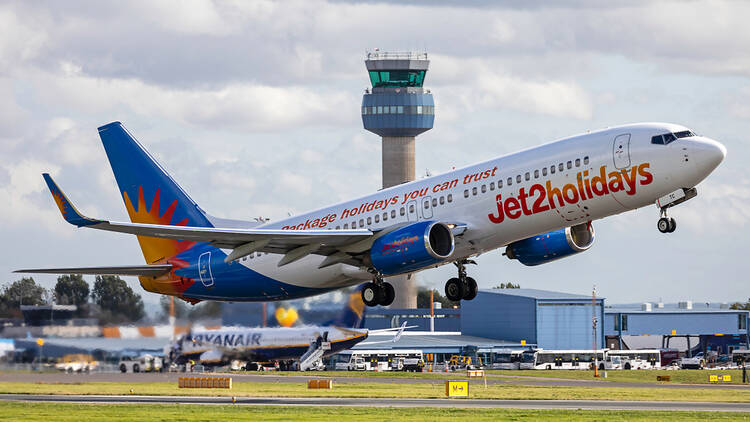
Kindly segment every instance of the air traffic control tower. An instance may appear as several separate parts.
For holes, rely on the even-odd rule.
[[[364,128],[382,137],[382,174],[383,188],[389,187],[415,180],[415,137],[433,127],[434,119],[434,101],[431,93],[422,87],[429,64],[426,53],[397,53],[376,51],[368,54],[365,62],[372,86],[363,96],[362,107],[362,117]],[[397,292],[392,308],[416,308],[416,283],[414,277],[399,276],[388,278]]]

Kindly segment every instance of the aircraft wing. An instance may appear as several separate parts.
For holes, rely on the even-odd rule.
[[[144,236],[209,243],[219,248],[234,249],[237,253],[231,253],[227,260],[233,260],[255,251],[261,251],[275,253],[284,253],[288,255],[287,262],[280,263],[280,266],[312,253],[330,255],[338,251],[337,247],[353,244],[370,238],[373,234],[370,230],[293,230],[226,228],[159,225],[124,222],[113,222],[84,216],[76,209],[49,175],[45,173],[43,176],[65,220],[75,226]]]
[[[13,271],[16,273],[30,273],[53,274],[75,274],[98,275],[140,276],[158,277],[168,272],[172,269],[172,265],[166,264],[162,265],[138,265],[124,266],[102,267],[55,268],[47,269],[25,269]]]

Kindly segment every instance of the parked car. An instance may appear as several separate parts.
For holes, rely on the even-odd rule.
[[[136,358],[130,357],[123,357],[120,361],[118,365],[119,368],[122,373],[131,372],[135,373],[144,372],[161,372],[164,370],[162,357],[147,354]]]

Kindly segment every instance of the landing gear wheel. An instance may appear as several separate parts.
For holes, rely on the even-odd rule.
[[[446,297],[450,300],[455,302],[459,301],[463,298],[465,290],[462,282],[457,278],[451,278],[446,282],[445,289]]]
[[[671,233],[675,231],[676,229],[676,222],[674,218],[669,218],[669,221],[670,227],[668,232]]]
[[[362,299],[366,306],[372,307],[378,305],[383,300],[381,299],[383,292],[375,283],[371,282],[366,284],[361,293]]]
[[[392,304],[395,298],[395,289],[391,284],[387,282],[383,282],[380,287],[381,287],[382,292],[381,300],[379,304],[383,306],[388,306]]]
[[[473,300],[476,296],[478,291],[478,287],[476,281],[470,277],[466,277],[466,284],[464,293],[463,300]]]
[[[672,226],[670,223],[670,219],[666,218],[667,217],[663,217],[658,220],[657,225],[658,230],[662,233],[670,233],[670,229]]]

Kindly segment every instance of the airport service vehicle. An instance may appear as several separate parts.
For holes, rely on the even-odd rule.
[[[394,338],[385,342],[397,342],[406,327],[406,322],[399,328],[379,330],[369,330],[361,328],[365,311],[365,307],[359,290],[355,290],[348,298],[338,318],[324,325],[312,325],[297,327],[227,327],[211,330],[206,329],[194,330],[178,339],[172,346],[171,356],[176,363],[183,363],[191,360],[209,366],[221,366],[230,364],[232,360],[240,360],[248,362],[245,367],[250,370],[261,370],[262,362],[298,361],[300,371],[319,369],[321,358],[346,350],[367,339],[369,334],[376,333],[395,332]],[[369,342],[373,344],[381,342]]]
[[[382,190],[277,221],[240,221],[215,218],[200,208],[118,121],[99,127],[99,133],[131,222],[119,222],[87,217],[80,213],[48,174],[43,176],[65,221],[78,227],[137,235],[147,265],[77,268],[25,269],[17,272],[103,274],[138,276],[144,290],[178,297],[193,303],[203,300],[244,301],[272,301],[310,296],[371,280],[361,293],[366,306],[389,305],[396,295],[393,286],[383,280],[387,276],[412,273],[448,264],[456,264],[457,274],[445,283],[445,295],[453,301],[474,299],[478,283],[466,271],[473,257],[504,247],[504,255],[527,266],[540,265],[588,250],[595,240],[593,221],[656,203],[659,213],[657,228],[664,233],[674,232],[677,223],[667,215],[668,209],[698,195],[695,187],[721,163],[726,153],[724,146],[685,127],[667,123],[643,123],[612,127],[581,134]]]
[[[744,365],[749,361],[750,357],[750,350],[746,349],[734,349],[731,353],[731,361],[736,364],[740,366]]]
[[[638,349],[634,350],[607,350],[607,361],[610,361],[613,357],[618,356],[627,359],[627,361],[623,362],[622,369],[648,369],[661,368],[661,351],[658,349]]]
[[[699,353],[694,356],[690,357],[686,357],[680,358],[677,362],[678,367],[681,369],[704,369],[706,365],[706,361],[703,353]]]
[[[55,365],[55,369],[69,373],[78,372],[89,372],[95,370],[98,366],[98,362],[94,360],[91,355],[83,354],[70,354],[62,357],[60,362]]]
[[[565,369],[590,370],[596,359],[597,366],[599,362],[605,362],[606,354],[607,350],[597,350],[595,355],[591,349],[573,350],[548,350],[541,349],[534,351],[524,351],[524,361],[522,362],[521,369],[544,369],[542,370]]]
[[[373,350],[351,350],[340,355],[335,362],[335,369],[339,370],[360,371],[420,371],[424,365],[423,354],[421,350],[412,350],[408,349],[398,350],[385,350],[375,349]]]
[[[483,360],[479,357],[475,357],[473,361],[471,356],[453,355],[447,363],[448,368],[452,371],[464,369],[477,369],[484,368]]]
[[[490,369],[505,370],[518,370],[520,367],[523,355],[523,351],[506,349],[507,350],[496,350],[492,352],[492,363],[489,365]]]
[[[156,356],[148,354],[136,358],[130,357],[123,357],[118,364],[118,368],[122,373],[131,372],[135,373],[144,372],[161,372],[164,370],[162,357]]]

